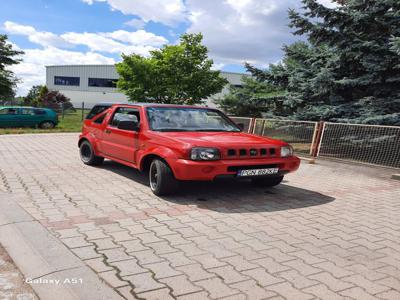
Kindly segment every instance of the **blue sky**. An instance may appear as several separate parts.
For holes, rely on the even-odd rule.
[[[248,62],[263,67],[276,62],[281,58],[281,46],[299,39],[291,34],[288,24],[287,12],[288,8],[300,8],[300,0],[15,0],[1,3],[0,12],[0,33],[6,33],[15,47],[24,50],[23,63],[12,68],[21,80],[18,89],[18,94],[23,95],[33,84],[41,84],[45,82],[45,65],[66,64],[107,64],[119,61],[121,53],[138,53],[146,56],[150,50],[158,48],[167,43],[175,43],[181,34],[187,32],[203,32],[204,42],[209,49],[210,57],[214,59],[214,68],[229,71],[244,72],[243,63]],[[326,5],[331,6],[330,0],[318,0]]]

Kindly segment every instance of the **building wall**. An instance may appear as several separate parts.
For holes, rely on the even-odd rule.
[[[63,66],[46,66],[46,84],[49,89],[59,91],[71,99],[71,101],[76,108],[81,107],[83,101],[86,108],[91,108],[95,104],[101,102],[125,102],[128,100],[126,96],[115,88],[103,87],[92,87],[88,85],[89,78],[100,78],[113,79],[117,80],[119,77],[114,65],[67,65]],[[54,80],[55,76],[78,77],[80,78],[80,86],[75,86],[55,85]],[[242,76],[247,74],[225,72],[221,72],[221,76],[226,78],[231,85],[240,85]],[[213,103],[213,99],[221,97],[228,92],[229,84],[221,92],[206,99],[205,104],[206,106],[213,107],[217,106]]]

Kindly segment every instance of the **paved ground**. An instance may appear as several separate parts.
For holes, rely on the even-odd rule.
[[[33,300],[38,299],[30,286],[27,283],[26,284],[22,275],[16,267],[11,259],[6,252],[4,248],[0,246],[0,299],[5,300],[17,299],[18,300]]]
[[[1,136],[0,144],[0,197],[12,193],[22,207],[45,226],[102,278],[125,298],[160,299],[297,299],[400,299],[400,181],[388,179],[390,174],[379,169],[357,167],[335,163],[303,164],[298,173],[287,176],[287,181],[279,187],[271,189],[255,189],[248,183],[189,184],[185,186],[179,196],[159,198],[152,195],[143,178],[136,171],[109,161],[99,168],[87,167],[80,163],[76,146],[77,134],[53,135]]]

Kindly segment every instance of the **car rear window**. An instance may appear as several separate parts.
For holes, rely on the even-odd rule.
[[[97,105],[93,107],[86,117],[86,119],[91,119],[95,116],[101,113],[107,109],[111,107],[107,105]]]

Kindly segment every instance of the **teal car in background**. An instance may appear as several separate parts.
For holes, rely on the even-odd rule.
[[[0,107],[0,127],[37,127],[45,129],[50,129],[55,127],[58,123],[58,117],[56,112],[50,109],[45,108],[27,107],[5,106],[7,107]]]

